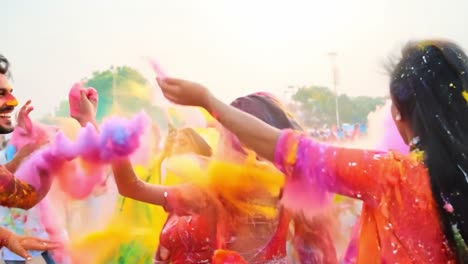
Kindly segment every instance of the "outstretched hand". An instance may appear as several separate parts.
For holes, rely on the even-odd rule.
[[[24,236],[17,235],[6,229],[2,228],[0,232],[2,244],[4,246],[10,250],[14,253],[22,257],[27,260],[31,260],[32,258],[28,251],[29,250],[33,250],[44,251],[56,249],[61,246],[59,243],[37,238],[36,237]]]
[[[222,102],[213,96],[208,89],[201,85],[196,83],[184,80],[171,78],[166,78],[162,79],[158,78],[157,80],[164,96],[169,100],[177,104],[191,106],[196,106],[203,107],[227,129],[237,136],[238,139],[246,146],[254,151],[260,156],[271,161],[274,160],[276,144],[281,132],[279,129],[274,128],[249,114],[239,110]]]
[[[200,84],[184,80],[172,78],[166,78],[162,79],[158,78],[157,81],[161,89],[164,96],[169,100],[174,103],[182,105],[203,107],[209,111],[212,95],[207,88]]]

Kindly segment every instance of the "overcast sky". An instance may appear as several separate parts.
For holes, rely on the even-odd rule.
[[[34,117],[50,111],[66,96],[72,84],[98,70],[105,70],[111,65],[129,65],[143,72],[147,78],[154,79],[152,73],[142,58],[150,56],[158,59],[170,75],[204,83],[224,100],[228,101],[247,93],[263,90],[280,95],[291,85],[331,85],[330,61],[326,53],[331,51],[338,52],[337,62],[339,69],[339,92],[351,95],[387,95],[387,78],[382,68],[382,63],[389,54],[395,53],[407,40],[436,37],[452,39],[464,47],[468,47],[468,1],[460,0],[306,0],[302,1],[226,0],[173,1],[167,0],[82,0],[78,1],[56,0],[0,0],[2,19],[0,30],[0,52],[9,58],[13,65],[15,91],[20,100],[32,99],[36,108]]]

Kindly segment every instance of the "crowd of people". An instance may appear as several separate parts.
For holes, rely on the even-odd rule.
[[[328,142],[340,142],[342,143],[347,142],[351,142],[366,136],[367,129],[365,124],[357,123],[353,125],[349,124],[343,124],[339,127],[334,126],[330,129],[327,125],[323,125],[321,129],[313,128],[308,130],[310,136],[321,141]]]
[[[468,180],[468,57],[460,47],[449,41],[427,40],[410,43],[403,49],[401,59],[394,64],[390,75],[391,115],[401,137],[411,151],[407,155],[393,151],[377,151],[346,148],[329,143],[356,139],[366,134],[365,125],[345,125],[337,129],[306,131],[277,98],[264,92],[243,96],[227,104],[216,98],[209,89],[198,83],[167,76],[159,65],[154,64],[158,85],[166,98],[175,104],[205,108],[215,119],[206,123],[219,136],[214,144],[205,138],[198,128],[170,128],[161,151],[155,154],[144,131],[148,124],[155,124],[143,114],[128,119],[112,118],[99,125],[96,119],[98,96],[92,88],[75,86],[70,97],[71,116],[81,126],[75,140],[70,140],[60,132],[49,134],[38,124],[29,120],[30,100],[20,109],[17,127],[12,126],[11,114],[18,104],[8,80],[8,59],[0,57],[0,134],[13,133],[11,141],[7,143],[5,165],[0,166],[0,206],[30,210],[38,205],[50,193],[53,181],[59,182],[61,191],[76,199],[86,199],[111,175],[121,196],[163,208],[167,216],[154,249],[153,263],[408,263],[468,263]],[[32,234],[18,234],[8,226],[0,227],[0,244],[22,258],[11,262],[30,260],[34,254],[27,250],[37,250],[48,263],[85,263],[86,255],[75,256],[66,239],[59,239],[53,223],[40,219],[47,236]],[[340,196],[362,201],[362,208],[343,255],[337,245],[340,239],[341,214],[346,210]],[[154,157],[149,177],[157,175],[157,180],[139,177],[137,168],[140,162],[136,155]],[[137,152],[146,146],[144,154]],[[135,227],[128,226],[128,234]]]

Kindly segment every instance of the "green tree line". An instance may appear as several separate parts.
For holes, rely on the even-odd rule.
[[[295,104],[295,111],[296,113],[304,124],[309,127],[317,127],[325,125],[331,126],[336,125],[336,118],[335,95],[331,90],[326,87],[318,86],[311,86],[298,88],[292,96],[293,103]],[[347,123],[351,124],[358,123],[366,123],[368,114],[373,111],[379,106],[385,103],[386,98],[382,97],[373,97],[365,96],[351,97],[343,94],[338,96],[338,100],[340,123]]]

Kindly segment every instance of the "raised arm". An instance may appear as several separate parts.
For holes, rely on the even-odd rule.
[[[199,84],[179,79],[167,78],[163,80],[157,80],[166,98],[175,103],[185,105],[202,107],[209,111],[222,125],[232,132],[249,148],[253,150],[259,155],[266,159],[273,161],[275,148],[276,143],[281,131],[273,127],[250,115],[222,102],[213,96],[206,88]]]
[[[289,183],[295,184],[294,188],[284,191],[299,192],[304,192],[309,191],[313,196],[314,192],[309,189],[313,188],[317,191],[324,191],[336,193],[363,200],[371,204],[378,202],[384,189],[382,185],[389,184],[389,175],[399,175],[401,168],[397,160],[392,158],[390,154],[382,152],[367,150],[342,148],[320,143],[301,133],[288,130],[282,132],[276,145],[275,165],[287,175]]]
[[[127,159],[123,159],[113,163],[112,167],[117,187],[121,195],[130,198],[140,201],[164,207],[166,211],[180,215],[184,215],[202,210],[207,210],[209,204],[210,196],[199,187],[189,184],[184,184],[173,186],[166,186],[148,183],[138,178],[133,169],[131,162]]]
[[[163,186],[148,184],[137,177],[133,169],[133,166],[128,158],[124,158],[112,163],[112,167],[113,173],[118,190],[121,195],[130,198],[140,201],[161,206],[166,206],[169,188]],[[70,107],[71,117],[78,121],[82,127],[90,123],[98,130],[100,130],[95,118],[98,101],[97,96],[93,97],[88,94],[90,88],[85,89],[78,85],[75,85],[70,92]]]
[[[112,164],[113,173],[118,190],[121,195],[127,197],[140,201],[148,203],[165,207],[167,202],[166,199],[169,193],[169,187],[162,186],[158,185],[149,184],[138,178],[133,169],[133,167],[129,159],[124,159],[119,161]]]
[[[17,117],[17,125],[11,136],[9,144],[15,152],[13,157],[7,157],[8,163],[4,165],[10,172],[14,174],[25,158],[31,154],[49,141],[47,132],[45,128],[37,124],[33,123],[29,115],[34,109],[31,104],[31,100],[29,100],[21,107]]]
[[[282,169],[290,179],[295,179],[296,187],[305,186],[314,187],[305,183],[315,182],[315,187],[326,191],[339,193],[357,198],[372,197],[375,192],[380,191],[377,184],[383,181],[381,167],[388,164],[379,161],[385,158],[379,153],[368,151],[337,148],[318,143],[304,135],[291,132],[283,133],[252,116],[225,104],[216,98],[202,85],[184,80],[169,78],[158,79],[158,83],[165,97],[176,104],[202,107],[209,111],[222,125],[232,132],[248,147],[261,156],[271,161],[275,161],[276,165]]]
[[[14,176],[20,166],[31,154],[37,150],[48,141],[47,134],[42,128],[35,125],[31,120],[29,115],[33,108],[29,99],[20,109],[17,119],[18,123],[12,135],[10,142],[11,145],[16,152],[9,162],[0,168],[0,185],[2,190],[0,194],[0,204],[7,207],[15,207],[24,209],[28,209],[40,202],[47,193],[51,185],[51,178],[46,171],[35,171],[31,173],[37,174],[41,183],[40,188],[36,188],[32,185]]]

